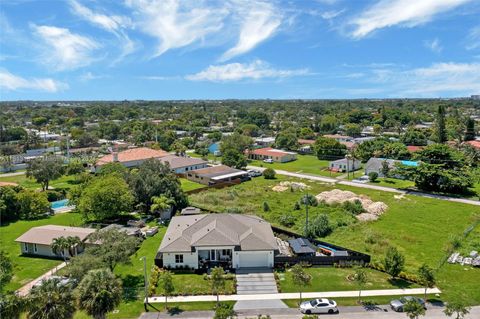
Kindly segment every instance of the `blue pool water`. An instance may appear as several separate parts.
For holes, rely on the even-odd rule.
[[[64,199],[64,200],[55,201],[51,203],[51,208],[54,209],[58,209],[63,208],[67,206],[68,206],[69,201],[68,199]]]

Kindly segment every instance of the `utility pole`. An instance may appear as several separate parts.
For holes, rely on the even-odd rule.
[[[145,293],[144,300],[144,308],[147,313],[148,311],[147,305],[148,303],[148,280],[147,275],[146,260],[146,256],[144,256],[139,259],[142,260],[143,260],[144,270],[144,295]]]

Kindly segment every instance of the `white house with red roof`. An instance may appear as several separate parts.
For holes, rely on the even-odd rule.
[[[284,163],[285,162],[293,161],[297,159],[297,153],[276,149],[269,147],[261,148],[247,151],[248,158],[254,160],[261,160],[270,159],[276,162]]]

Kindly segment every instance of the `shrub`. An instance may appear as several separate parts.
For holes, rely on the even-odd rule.
[[[64,194],[61,192],[53,190],[49,190],[47,191],[46,192],[47,198],[49,202],[51,202],[61,200],[65,198],[65,194]]]
[[[360,200],[357,199],[353,201],[347,201],[342,204],[343,209],[344,209],[354,215],[358,215],[365,212],[365,211]]]
[[[326,214],[322,214],[313,219],[312,221],[305,230],[305,232],[306,236],[311,238],[316,237],[324,237],[331,233],[333,229]]]
[[[263,204],[263,211],[266,212],[270,211],[270,207],[268,203],[269,202],[264,201]]]
[[[235,317],[235,312],[233,309],[233,305],[225,304],[220,304],[216,307],[215,312],[214,319],[226,319],[233,318],[234,315]]]
[[[300,210],[301,208],[301,206],[299,202],[298,201],[294,203],[294,205],[293,209],[296,210]]]
[[[374,182],[376,181],[378,177],[378,173],[376,172],[370,172],[368,175],[369,180],[370,182]]]
[[[318,316],[316,315],[305,315],[301,318],[304,319],[318,319]]]
[[[295,217],[290,214],[286,213],[283,213],[279,218],[279,223],[283,226],[288,227],[292,227],[295,223]]]
[[[263,171],[263,175],[265,179],[275,179],[275,177],[276,173],[274,169],[270,168],[268,168]]]

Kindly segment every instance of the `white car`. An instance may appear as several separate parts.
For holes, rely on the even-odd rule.
[[[320,299],[315,299],[308,301],[302,302],[300,306],[300,311],[305,314],[315,314],[326,313],[331,314],[338,313],[338,310],[337,305],[335,301],[324,298]]]
[[[272,164],[274,162],[273,159],[269,158],[268,159],[264,159],[263,162]]]

